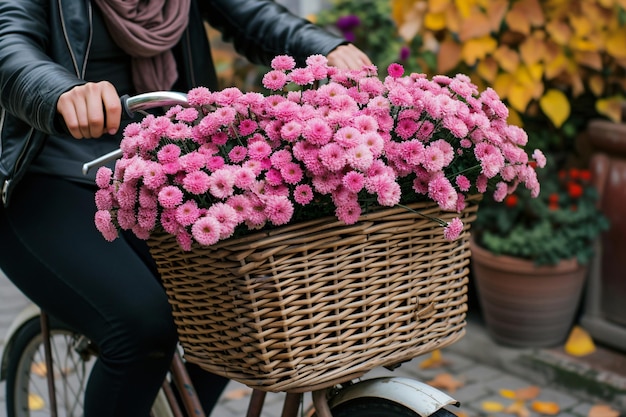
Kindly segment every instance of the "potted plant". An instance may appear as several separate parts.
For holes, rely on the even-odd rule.
[[[538,198],[532,199],[521,189],[506,197],[500,204],[487,197],[479,209],[471,243],[473,275],[486,324],[493,338],[500,343],[518,346],[548,346],[560,344],[565,340],[575,318],[588,270],[588,266],[594,255],[594,242],[610,223],[597,206],[598,194],[591,181],[591,172],[582,168],[563,169],[556,173],[551,170],[540,172],[542,191]]]

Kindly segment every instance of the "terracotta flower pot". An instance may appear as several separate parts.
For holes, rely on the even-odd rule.
[[[471,264],[478,297],[488,331],[497,343],[519,347],[546,347],[558,345],[565,341],[575,318],[588,268],[574,260],[563,261],[554,266],[536,266],[532,261],[506,256],[498,256],[480,247],[472,240],[471,245]]]

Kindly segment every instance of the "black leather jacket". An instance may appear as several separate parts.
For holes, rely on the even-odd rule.
[[[43,144],[47,135],[60,133],[57,121],[56,104],[60,95],[75,86],[85,83],[83,79],[91,45],[91,29],[92,6],[90,0],[0,0],[0,184],[3,203],[7,205],[12,191]],[[344,41],[289,13],[286,9],[270,0],[195,0],[192,4],[189,26],[175,50],[179,69],[179,80],[176,87],[185,91],[196,86],[216,87],[216,77],[202,20],[222,32],[224,39],[233,43],[236,49],[252,62],[267,65],[274,56],[281,54],[291,54],[302,64],[306,57],[313,54],[327,54]]]

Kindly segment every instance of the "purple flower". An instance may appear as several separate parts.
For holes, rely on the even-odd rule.
[[[336,23],[336,25],[345,35],[345,32],[350,31],[360,25],[361,22],[359,17],[355,15],[347,15],[339,18]]]

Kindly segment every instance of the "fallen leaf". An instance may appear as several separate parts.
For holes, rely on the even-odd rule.
[[[429,358],[421,362],[419,366],[422,369],[431,369],[444,366],[449,364],[449,361],[443,358],[441,351],[438,349],[432,352]]]
[[[439,73],[446,73],[457,67],[457,66],[461,60],[461,55],[462,49],[461,45],[452,39],[449,39],[444,41],[440,44],[440,48],[437,57],[437,68]]]
[[[578,357],[587,355],[595,351],[595,345],[589,333],[579,326],[575,325],[572,329],[565,344],[564,348],[567,353],[573,356],[578,356]]]
[[[29,392],[28,399],[28,406],[29,410],[34,411],[39,411],[44,409],[45,405],[45,400],[40,396],[36,394],[30,393]]]
[[[534,399],[540,394],[540,388],[536,386],[529,386],[515,390],[515,399],[519,401],[526,401]]]
[[[549,415],[558,415],[560,408],[558,404],[554,402],[534,401],[531,405],[531,409],[536,412],[540,414]]]
[[[619,412],[613,409],[607,405],[593,405],[586,417],[619,417]]]
[[[501,389],[499,392],[502,397],[513,400],[516,398],[516,395],[515,391],[508,389]]]
[[[249,388],[242,388],[238,389],[235,389],[228,391],[224,394],[224,398],[228,400],[237,400],[242,399],[248,397],[251,393],[251,389]]]
[[[464,383],[448,373],[443,373],[438,375],[433,379],[427,382],[428,384],[436,388],[442,389],[451,393],[455,392],[456,390],[464,385]]]
[[[482,406],[483,410],[492,413],[498,413],[504,411],[505,408],[503,404],[493,401],[483,401]]]
[[[519,417],[530,417],[530,412],[523,401],[515,401],[504,409],[503,412],[505,413],[517,415]]]
[[[31,365],[31,373],[43,378],[44,377],[46,376],[47,372],[46,364],[43,362],[33,362]]]

